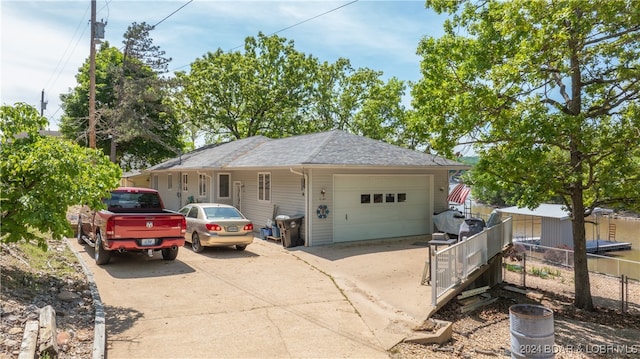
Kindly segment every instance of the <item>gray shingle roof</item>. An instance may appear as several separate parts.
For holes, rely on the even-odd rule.
[[[357,166],[394,167],[440,167],[467,168],[467,165],[440,157],[392,145],[379,141],[337,130],[326,132],[296,136],[280,139],[269,139],[262,136],[258,136],[209,147],[198,149],[182,156],[182,161],[178,158],[170,160],[150,168],[148,170],[203,168],[238,168],[308,166]]]
[[[375,166],[419,166],[466,166],[460,163],[429,154],[403,148],[338,130],[327,132],[296,136],[266,142],[247,154],[229,163],[229,167],[284,166],[302,165]]]
[[[219,168],[227,166],[229,162],[240,156],[241,156],[254,149],[263,143],[271,140],[263,136],[255,136],[222,144],[216,144],[202,147],[178,157],[166,161],[149,168],[147,170],[186,169]]]

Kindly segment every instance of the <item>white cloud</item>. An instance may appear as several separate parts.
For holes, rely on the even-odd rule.
[[[339,56],[350,59],[354,67],[367,67],[404,80],[416,80],[419,73],[419,59],[415,53],[420,38],[425,35],[441,33],[442,20],[425,10],[423,1],[359,1],[318,17],[314,17],[346,4],[349,1],[193,1],[175,13],[188,0],[146,1],[97,0],[97,21],[106,20],[105,39],[113,46],[121,47],[123,34],[132,22],[160,23],[151,35],[155,44],[165,51],[167,57],[173,58],[170,69],[188,70],[188,65],[196,59],[219,48],[225,51],[243,46],[246,36],[256,36],[260,31],[266,34],[274,33],[293,41],[297,49],[325,61],[335,61]],[[13,1],[1,0],[0,5],[2,43],[1,48],[1,102],[8,105],[19,101],[40,107],[40,92],[44,87],[49,103],[45,115],[56,120],[61,116],[59,95],[76,86],[75,77],[79,68],[89,56],[89,0],[61,1]]]

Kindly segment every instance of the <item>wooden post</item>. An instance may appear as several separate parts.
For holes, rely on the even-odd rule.
[[[622,273],[621,278],[621,311],[623,314],[627,312],[628,308],[628,277]]]
[[[37,342],[39,327],[39,322],[35,320],[31,320],[26,323],[19,355],[17,359],[31,359],[35,358],[35,354],[36,350]]]
[[[526,260],[527,255],[526,251],[524,252],[523,253],[523,273],[522,277],[523,283],[523,287],[526,288],[526,269],[527,271]]]
[[[55,311],[51,305],[47,305],[40,310],[40,326],[39,335],[40,339],[39,352],[41,357],[43,353],[47,353],[51,358],[57,358],[58,354],[57,336],[55,315]]]
[[[89,147],[95,149],[96,147],[96,125],[95,102],[95,94],[96,80],[95,76],[96,68],[95,38],[96,30],[96,0],[91,0],[91,13],[90,36],[90,68],[89,75],[90,79],[89,90],[89,142]]]

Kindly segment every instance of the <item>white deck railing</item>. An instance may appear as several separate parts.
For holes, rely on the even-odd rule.
[[[443,249],[430,254],[431,269],[430,274],[430,280],[432,288],[432,305],[436,307],[438,298],[442,296],[448,291],[464,281],[476,270],[480,267],[488,263],[489,259],[502,252],[503,248],[512,241],[512,222],[510,217],[502,222],[468,238]]]

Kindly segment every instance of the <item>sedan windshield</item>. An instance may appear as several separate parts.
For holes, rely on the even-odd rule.
[[[221,207],[208,207],[204,209],[205,214],[208,219],[213,218],[227,218],[242,219],[243,217],[235,208]]]

